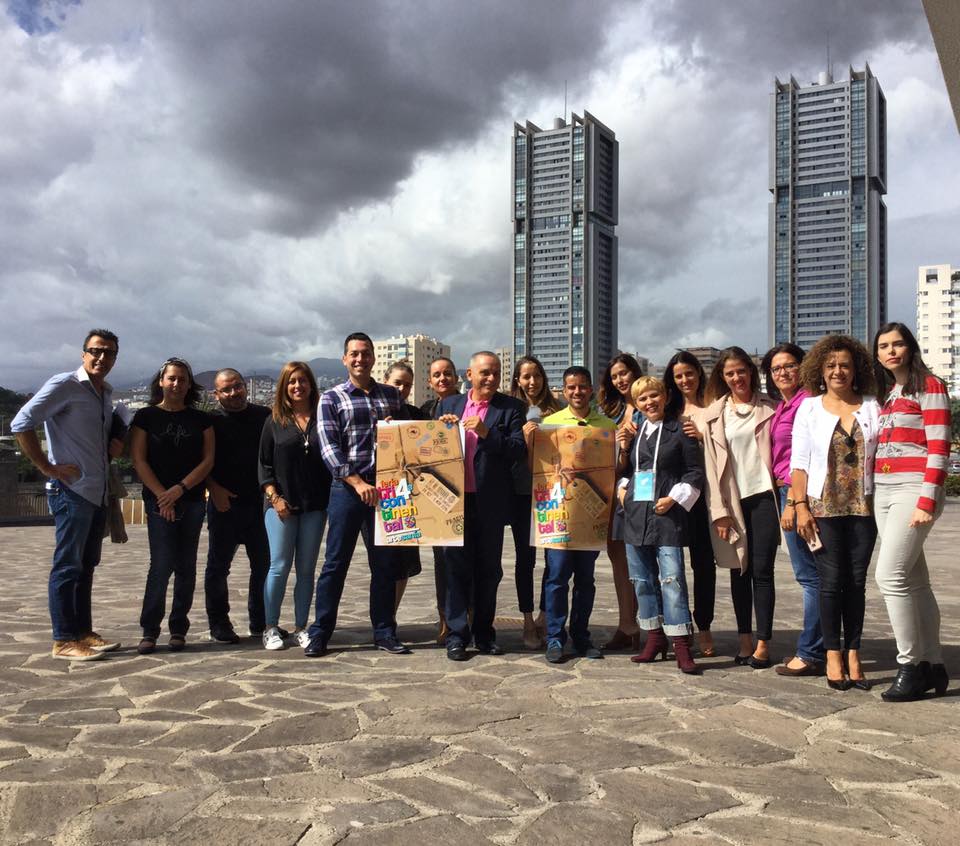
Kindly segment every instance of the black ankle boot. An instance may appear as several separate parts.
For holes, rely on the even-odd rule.
[[[910,664],[900,665],[898,673],[891,687],[880,695],[882,699],[889,702],[901,702],[914,701],[922,698],[927,690],[930,668],[929,662],[922,662],[918,665]]]
[[[949,678],[944,663],[931,664],[927,675],[926,686],[926,691],[934,690],[936,695],[943,695],[946,691],[948,686]]]

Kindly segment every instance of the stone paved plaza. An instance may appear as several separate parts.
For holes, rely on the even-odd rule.
[[[400,614],[401,635],[416,647],[414,655],[394,656],[372,650],[368,642],[366,561],[360,553],[353,563],[330,656],[308,661],[299,649],[268,653],[250,639],[235,648],[208,642],[199,588],[187,651],[137,656],[137,620],[147,561],[146,530],[133,526],[126,546],[106,546],[93,593],[97,630],[124,643],[107,661],[75,665],[51,659],[46,595],[52,528],[0,528],[0,840],[6,844],[371,844],[675,844],[956,844],[960,839],[960,685],[945,697],[901,706],[882,704],[879,693],[894,677],[894,649],[881,600],[870,578],[864,656],[873,691],[831,692],[822,678],[792,680],[732,664],[736,641],[725,572],[718,588],[718,657],[702,661],[703,677],[682,677],[672,661],[638,668],[622,653],[554,666],[522,648],[510,557],[500,592],[499,640],[510,654],[452,664],[435,644],[432,557],[424,553],[424,572],[410,583]],[[927,546],[943,614],[947,664],[960,676],[960,588],[955,574],[960,535],[960,504],[950,504]],[[786,558],[780,556],[774,657],[789,655],[798,630],[799,594]],[[616,621],[609,562],[600,557],[594,635],[602,642]],[[240,554],[233,582],[234,623],[245,632],[245,558]],[[284,605],[284,624],[290,624],[291,592]]]

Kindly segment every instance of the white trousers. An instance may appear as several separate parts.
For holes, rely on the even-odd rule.
[[[875,579],[884,599],[897,644],[899,664],[942,663],[940,636],[940,611],[931,587],[928,570],[923,551],[923,544],[934,523],[913,528],[909,527],[920,493],[920,484],[876,484],[874,496],[875,515],[879,533],[879,551]],[[937,506],[935,517],[939,517],[943,507],[942,497]]]

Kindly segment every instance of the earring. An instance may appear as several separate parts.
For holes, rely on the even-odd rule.
[[[819,386],[819,390],[821,393],[825,392],[826,387],[824,382],[822,380]]]

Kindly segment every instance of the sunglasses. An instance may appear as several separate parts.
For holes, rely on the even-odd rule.
[[[95,359],[104,358],[109,359],[116,358],[118,351],[114,349],[103,348],[87,347],[83,351]]]

